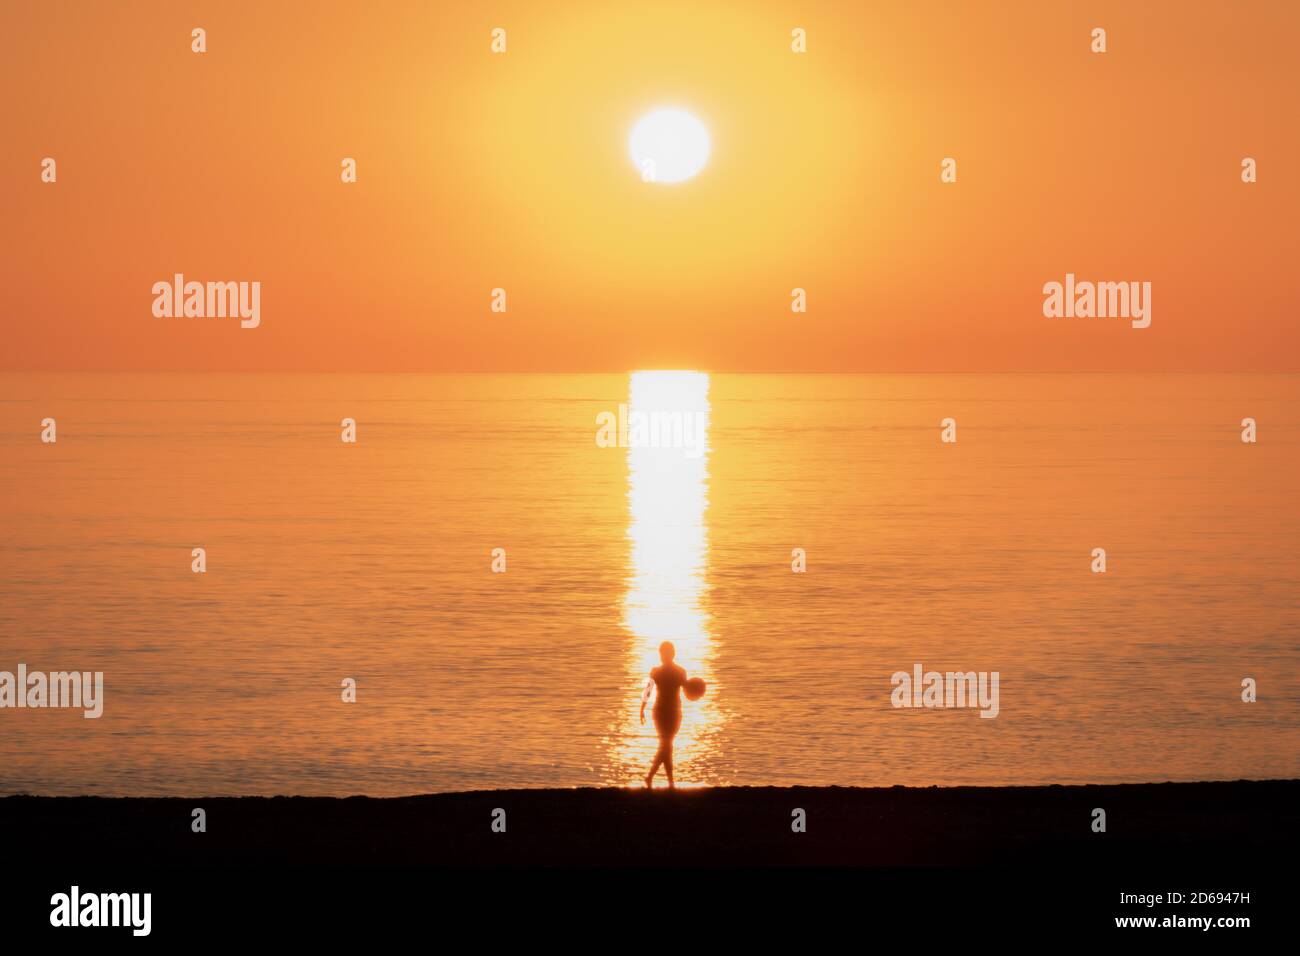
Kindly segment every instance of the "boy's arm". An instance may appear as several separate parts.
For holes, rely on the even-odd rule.
[[[645,709],[648,701],[655,686],[653,678],[649,678],[646,683],[641,700],[640,715],[641,722],[644,723],[645,717]]]

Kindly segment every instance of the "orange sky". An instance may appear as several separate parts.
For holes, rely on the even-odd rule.
[[[0,15],[0,197],[2,368],[32,370],[568,370],[685,367],[719,370],[1300,370],[1295,274],[1300,178],[1297,174],[1298,3],[948,3],[574,2],[565,3],[7,3]],[[659,104],[689,108],[709,126],[714,154],[699,177],[679,185],[644,184],[626,154],[627,131],[638,116]],[[1152,282],[1152,327],[1139,331],[1120,319],[1044,319],[1042,286],[1069,271],[1084,279]],[[261,281],[261,327],[241,330],[237,320],[155,319],[151,286],[179,271],[191,279]],[[1108,29],[1109,53],[1088,51],[1093,26]],[[939,161],[957,158],[958,183],[939,183]],[[808,314],[790,313],[790,289],[807,289]],[[340,183],[342,157],[357,158],[359,182]],[[1259,161],[1259,183],[1240,182],[1243,156]],[[491,54],[489,31],[507,28],[508,53]],[[507,289],[509,312],[489,312],[491,288]],[[208,53],[190,52],[192,27],[208,30]],[[790,52],[791,28],[807,29],[808,53]],[[57,159],[58,183],[40,182],[42,157]]]

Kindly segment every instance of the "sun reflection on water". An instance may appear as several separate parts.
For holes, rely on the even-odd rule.
[[[624,625],[631,637],[628,649],[628,683],[634,690],[621,723],[616,764],[620,784],[641,778],[648,769],[658,743],[652,721],[638,723],[639,694],[651,668],[659,664],[658,645],[671,640],[677,648],[677,661],[693,677],[703,677],[710,685],[710,694],[696,703],[683,700],[683,721],[675,743],[674,758],[679,786],[699,785],[720,725],[720,714],[710,698],[713,692],[709,623],[702,604],[707,587],[707,547],[709,375],[691,371],[637,371],[630,375],[628,418],[657,416],[660,422],[685,423],[686,442],[670,440],[650,448],[637,441],[634,429],[627,455],[631,572],[624,604]]]

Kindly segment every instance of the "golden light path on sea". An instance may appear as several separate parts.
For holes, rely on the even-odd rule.
[[[693,371],[636,371],[629,378],[628,418],[656,419],[670,439],[653,448],[636,441],[635,428],[627,452],[631,571],[624,607],[624,626],[631,635],[627,663],[630,682],[638,689],[644,685],[650,669],[660,663],[658,647],[665,639],[676,645],[677,661],[692,676],[711,681],[712,642],[703,600],[707,590],[708,534],[707,522],[708,492],[709,374]],[[707,694],[701,701],[683,701],[683,719],[673,752],[679,787],[703,783],[699,767],[721,728],[720,715]],[[649,713],[644,727],[638,721],[639,698],[629,707],[617,764],[631,783],[647,772],[658,742]],[[666,785],[661,771],[655,785]]]

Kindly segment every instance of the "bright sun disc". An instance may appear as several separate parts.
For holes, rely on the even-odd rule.
[[[676,183],[692,178],[703,168],[709,156],[711,144],[707,129],[697,117],[681,109],[660,109],[643,116],[632,129],[628,142],[629,154],[645,182]]]

